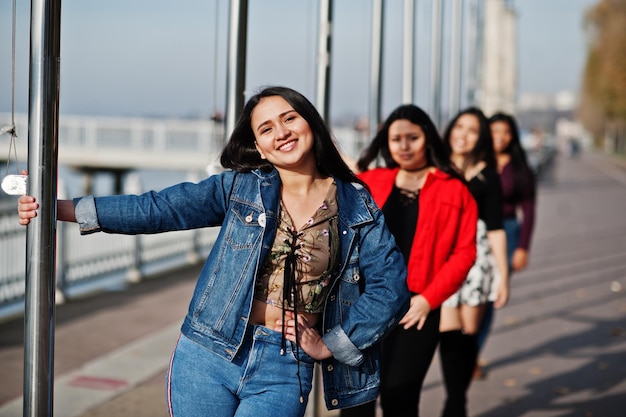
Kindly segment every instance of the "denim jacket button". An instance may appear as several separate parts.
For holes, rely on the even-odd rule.
[[[360,279],[360,275],[358,274],[354,274],[353,278],[355,282],[358,282]]]
[[[339,402],[338,401],[337,399],[333,399],[332,398],[331,403],[333,406],[337,406]]]
[[[252,215],[248,215],[245,219],[246,222],[248,223],[252,222],[253,218]]]
[[[327,370],[330,372],[332,372],[334,368],[332,364],[327,366]]]

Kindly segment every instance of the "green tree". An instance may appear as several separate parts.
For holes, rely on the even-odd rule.
[[[595,135],[597,145],[603,145],[608,151],[626,153],[626,0],[600,0],[597,4],[589,9],[586,14],[584,23],[588,40],[588,53],[583,77],[583,81],[580,114],[583,125]]]

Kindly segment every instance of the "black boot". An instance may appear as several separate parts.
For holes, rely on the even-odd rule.
[[[446,398],[442,417],[467,417],[467,399],[466,394],[469,387],[476,362],[478,352],[476,336],[465,334],[460,330],[441,332],[439,346],[443,379],[446,389]]]

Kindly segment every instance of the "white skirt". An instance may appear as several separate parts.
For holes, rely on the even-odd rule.
[[[457,307],[461,304],[472,306],[477,306],[496,299],[497,284],[499,277],[498,271],[495,262],[487,237],[487,231],[485,222],[479,219],[477,223],[476,248],[476,259],[460,289],[443,303],[443,307]]]

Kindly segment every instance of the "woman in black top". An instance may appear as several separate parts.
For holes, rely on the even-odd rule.
[[[444,134],[443,140],[452,148],[451,160],[465,177],[478,206],[478,216],[476,248],[476,261],[460,290],[443,303],[441,313],[440,334],[440,350],[442,370],[447,395],[443,413],[443,417],[463,417],[467,416],[466,405],[466,393],[470,383],[476,362],[478,351],[476,336],[488,301],[493,301],[496,308],[504,307],[508,299],[508,271],[506,257],[506,239],[503,226],[501,186],[497,171],[491,135],[488,122],[482,111],[476,108],[470,108],[461,112],[451,121]]]

